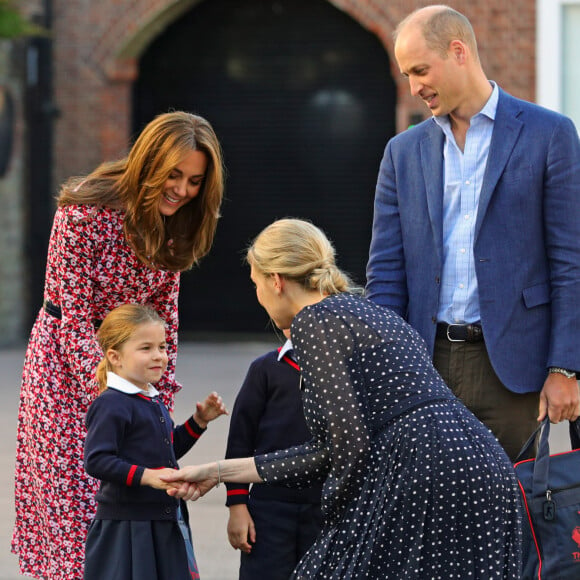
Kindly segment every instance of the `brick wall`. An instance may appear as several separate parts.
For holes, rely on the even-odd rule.
[[[130,101],[131,87],[138,73],[136,59],[149,42],[168,24],[195,4],[195,0],[183,0],[176,2],[165,0],[135,0],[131,1],[103,0],[92,2],[77,0],[53,0],[55,8],[54,22],[55,30],[55,97],[62,114],[57,126],[55,146],[55,183],[60,183],[68,176],[88,171],[102,161],[115,158],[125,153],[130,136],[131,105]]]

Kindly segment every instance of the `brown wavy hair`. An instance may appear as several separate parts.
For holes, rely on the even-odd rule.
[[[100,393],[107,389],[107,371],[111,371],[112,367],[106,354],[110,349],[118,351],[134,334],[138,326],[147,323],[158,323],[165,327],[165,322],[153,308],[147,305],[135,304],[124,304],[110,311],[101,324],[97,332],[97,340],[104,354],[96,369],[96,378],[98,382]]]
[[[138,137],[126,158],[102,164],[87,176],[70,178],[63,186],[58,198],[58,205],[92,205],[124,210],[124,235],[140,260],[152,268],[182,271],[189,269],[210,251],[214,237],[224,190],[224,171],[222,150],[217,137],[210,123],[202,117],[181,111],[160,114],[146,126]],[[199,194],[171,216],[165,217],[159,211],[159,202],[169,175],[191,150],[203,151],[207,158],[207,168]]]

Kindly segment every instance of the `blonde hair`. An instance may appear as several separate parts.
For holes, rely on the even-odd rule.
[[[395,42],[402,30],[411,22],[418,24],[424,39],[428,48],[437,52],[440,56],[446,58],[450,43],[454,40],[460,40],[469,47],[475,59],[479,61],[476,37],[471,24],[466,16],[446,5],[433,5],[415,10],[399,23],[394,33]]]
[[[348,275],[339,269],[335,262],[335,250],[332,244],[322,231],[311,223],[302,219],[286,218],[275,221],[264,229],[255,239],[247,250],[246,259],[249,264],[265,275],[276,273],[289,279],[298,282],[307,290],[318,290],[321,294],[330,295],[345,292],[359,291]]]
[[[139,259],[150,267],[178,271],[188,270],[209,252],[215,235],[224,189],[224,172],[222,151],[216,135],[209,122],[203,118],[183,111],[177,111],[159,115],[143,129],[126,158],[102,164],[87,176],[69,179],[62,187],[58,200],[58,206],[77,204],[102,206],[125,210],[124,235]],[[163,217],[159,210],[159,201],[171,172],[191,150],[203,152],[207,159],[207,168],[199,194],[171,216]]]
[[[106,355],[110,349],[119,350],[134,334],[138,326],[147,323],[158,323],[165,326],[165,322],[155,310],[150,306],[138,304],[124,304],[110,311],[102,322],[97,332],[97,340],[104,354],[103,358],[99,363],[96,370],[96,376],[99,386],[99,393],[107,389],[107,371],[113,370]]]

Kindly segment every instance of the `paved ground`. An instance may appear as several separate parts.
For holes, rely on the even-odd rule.
[[[184,388],[178,395],[176,401],[176,419],[181,422],[190,414],[195,402],[214,389],[222,395],[230,410],[249,364],[254,358],[275,346],[275,342],[245,342],[231,343],[191,342],[181,344],[177,368],[177,375]],[[0,350],[0,580],[17,580],[25,577],[19,575],[16,557],[10,553],[10,540],[13,522],[13,474],[16,422],[23,349]],[[197,560],[203,580],[233,580],[237,578],[238,553],[232,550],[226,536],[227,509],[224,505],[226,489],[222,486],[197,502],[190,504],[191,524]],[[201,463],[223,457],[230,418],[221,418],[210,425],[208,431],[190,453],[181,460],[181,464]],[[562,424],[552,429],[552,451],[568,450],[566,425]]]

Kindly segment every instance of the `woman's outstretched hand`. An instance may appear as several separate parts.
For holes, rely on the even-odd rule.
[[[258,473],[253,457],[228,459],[196,466],[186,466],[174,472],[160,476],[161,481],[168,483],[167,493],[172,496],[188,500],[196,500],[204,495],[220,482],[251,483],[259,483],[263,481]]]
[[[169,484],[167,491],[169,495],[186,500],[194,501],[205,495],[209,491],[218,483],[217,470],[217,465],[213,463],[197,466],[187,466],[170,474],[165,474],[159,478]]]

